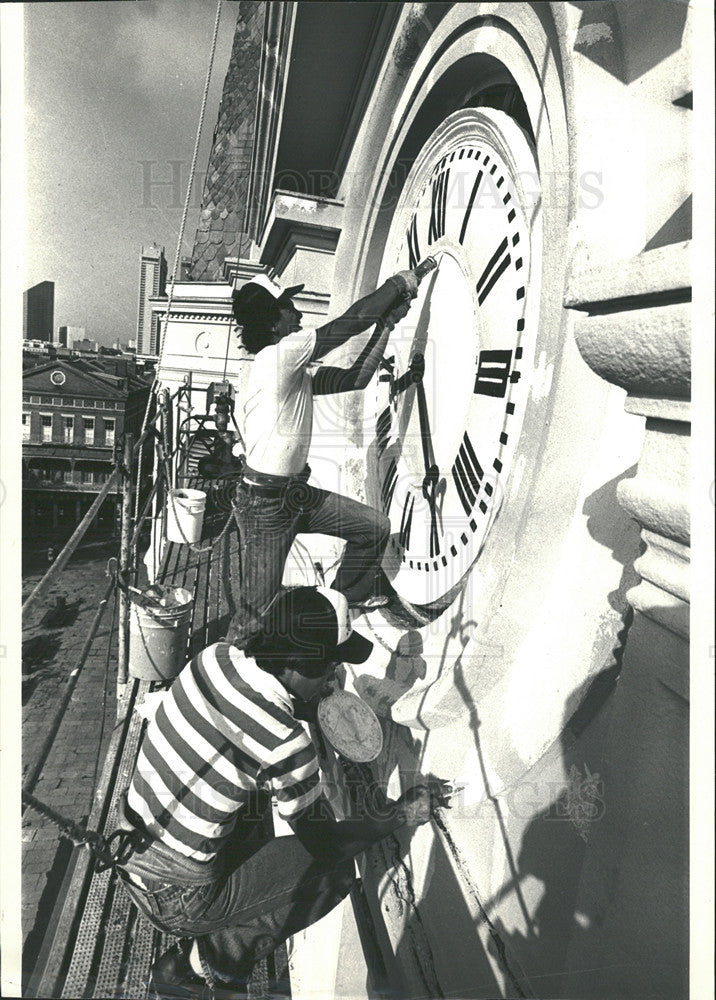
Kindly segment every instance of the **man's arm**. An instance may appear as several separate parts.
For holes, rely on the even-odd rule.
[[[432,797],[429,787],[419,785],[407,792],[396,801],[386,799],[375,815],[357,819],[336,820],[330,805],[323,795],[304,811],[289,820],[292,829],[306,849],[318,860],[339,862],[353,857],[403,826],[413,828],[428,822],[434,805],[446,805],[446,795]]]
[[[377,323],[375,330],[354,363],[348,368],[329,366],[319,368],[313,376],[313,395],[319,395],[339,393],[356,390],[364,390],[368,385],[384,354],[389,335],[396,323],[406,315],[410,307],[410,300],[402,300],[389,313],[382,322]]]
[[[340,317],[316,329],[316,341],[311,360],[316,360],[343,344],[352,337],[364,331],[370,326],[386,316],[401,300],[413,298],[417,294],[418,280],[412,271],[403,271],[388,279],[376,290],[355,303]]]

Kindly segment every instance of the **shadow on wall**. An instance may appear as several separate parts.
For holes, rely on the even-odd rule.
[[[617,489],[620,482],[633,478],[637,472],[637,465],[633,465],[597,489],[585,499],[581,512],[587,516],[587,529],[590,535],[597,543],[610,549],[615,560],[623,566],[623,572],[617,589],[608,594],[608,600],[611,607],[621,615],[627,607],[626,592],[639,583],[640,577],[633,567],[634,562],[644,549],[638,524],[627,516],[617,498]]]
[[[585,853],[594,825],[603,819],[605,811],[605,789],[600,763],[609,717],[610,697],[614,691],[621,666],[622,644],[615,651],[614,664],[571,694],[566,704],[561,745],[565,783],[552,802],[535,814],[524,829],[511,880],[505,883],[485,905],[487,912],[493,911],[502,900],[531,879],[540,882],[543,887],[539,901],[526,922],[526,933],[519,929],[510,930],[499,916],[495,916],[492,954],[496,959],[495,939],[500,941],[506,953],[519,963],[535,997],[563,997],[567,949],[577,936],[589,934],[590,918],[576,909],[576,902]],[[530,808],[529,800],[520,795],[512,802],[518,813]],[[621,637],[622,641],[627,631],[626,625]],[[535,800],[540,797],[535,787]]]
[[[601,768],[611,700],[621,668],[624,643],[632,619],[629,611],[608,668],[572,693],[565,706],[561,743],[563,780],[552,801],[543,792],[530,798],[492,794],[488,767],[481,754],[479,713],[466,688],[459,661],[454,666],[455,679],[466,705],[487,795],[480,809],[491,811],[495,819],[480,822],[481,829],[493,829],[509,877],[487,901],[480,896],[450,835],[450,814],[438,816],[436,823],[444,836],[434,838],[419,906],[415,905],[409,838],[401,832],[383,845],[381,863],[371,869],[387,868],[389,879],[374,886],[382,911],[399,906],[403,930],[395,950],[402,967],[419,970],[426,996],[457,995],[467,998],[521,997],[529,991],[537,998],[563,996],[566,952],[577,935],[590,935],[590,916],[576,911],[576,901],[585,853],[592,829],[604,816],[605,800]],[[396,737],[390,744],[386,774],[398,765],[404,787],[410,784],[421,770],[423,755],[421,744],[405,727],[395,727]],[[530,894],[522,890],[536,879],[544,886],[535,909],[533,885]],[[501,973],[502,984],[497,981],[490,956]]]
[[[573,49],[624,83],[629,84],[654,68],[681,48],[688,12],[688,4],[670,0],[634,0],[624,3],[586,0],[572,4],[581,10],[582,14]]]

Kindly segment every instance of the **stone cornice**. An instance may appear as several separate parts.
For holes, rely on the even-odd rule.
[[[574,269],[568,281],[563,304],[575,312],[574,335],[583,360],[602,378],[627,390],[626,410],[646,417],[644,444],[636,476],[620,482],[617,493],[621,507],[641,525],[644,550],[633,566],[643,579],[626,594],[633,608],[685,641],[689,636],[690,498],[690,431],[691,350],[690,339],[691,307],[691,264],[690,243],[686,242],[643,253],[631,259]]]
[[[691,310],[690,246],[687,242],[644,253],[626,261],[613,261],[601,266],[574,270],[568,282],[564,303],[567,308],[577,311],[574,330],[577,345],[586,363],[601,377],[624,388],[633,396],[651,400],[648,408],[653,416],[658,414],[657,400],[690,400],[691,382],[691,355],[690,332]]]
[[[218,324],[225,325],[231,313],[230,308],[217,304],[216,310],[212,312],[177,311],[173,309],[171,311],[171,323],[185,321]],[[159,314],[163,320],[166,315],[166,311]]]
[[[576,341],[583,358],[592,369],[603,378],[639,396],[685,399],[690,399],[691,386],[690,303],[679,303],[576,318],[574,330]]]
[[[614,311],[614,305],[634,299],[660,299],[669,293],[688,292],[691,288],[691,242],[684,242],[646,252],[628,260],[614,261],[598,266],[581,266],[578,259],[573,260],[573,268],[568,280],[564,303],[567,308],[595,312],[608,304],[610,311]]]

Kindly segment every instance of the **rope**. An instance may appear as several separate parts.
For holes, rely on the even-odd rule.
[[[158,370],[161,370],[166,342],[166,336],[177,274],[179,269],[184,233],[194,179],[198,154],[217,42],[222,0],[217,0],[217,5],[208,66],[191,164],[187,189],[181,221],[173,270],[171,277],[163,333],[161,340]],[[147,403],[140,436],[144,434],[148,420],[152,400],[157,394],[157,379],[155,378]],[[140,451],[138,462],[137,482],[141,482],[142,456]],[[138,514],[139,491],[138,489],[135,504],[135,522]]]
[[[23,804],[46,818],[62,832],[74,845],[87,847],[99,861],[98,872],[121,861],[130,842],[130,831],[117,830],[108,838],[96,831],[88,829],[63,816],[46,804],[42,802],[29,792],[21,790]],[[112,843],[116,838],[117,846],[113,848]]]

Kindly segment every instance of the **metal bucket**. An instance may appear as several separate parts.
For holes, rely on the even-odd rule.
[[[167,503],[167,539],[172,542],[183,543],[195,543],[200,541],[201,537],[206,500],[206,492],[188,488],[171,490]]]
[[[193,606],[193,601],[189,590],[177,588],[172,592],[182,603],[170,607],[148,606],[131,600],[130,617],[129,673],[139,679],[153,681],[167,681],[177,676],[185,664]]]

